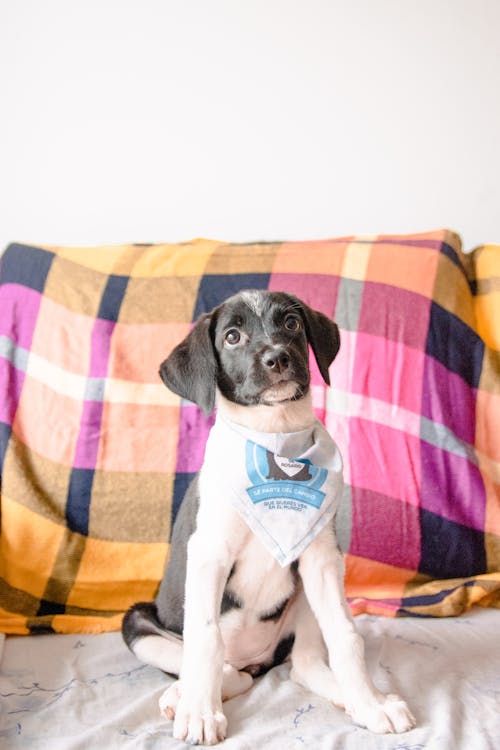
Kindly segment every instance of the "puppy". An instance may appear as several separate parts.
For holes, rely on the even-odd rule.
[[[203,467],[187,491],[174,524],[169,561],[155,601],[134,605],[125,615],[122,631],[125,642],[138,658],[180,678],[160,698],[160,709],[173,723],[173,737],[194,744],[215,744],[226,737],[227,723],[221,703],[249,689],[255,677],[291,657],[291,678],[346,711],[355,723],[378,733],[405,732],[416,724],[406,704],[396,695],[384,695],[375,688],[365,668],[363,641],[356,630],[343,590],[344,561],[335,541],[333,518],[341,489],[341,459],[334,443],[312,413],[308,348],[310,344],[323,380],[329,385],[328,369],[341,345],[337,325],[288,293],[245,290],[201,317],[187,337],[172,352],[159,369],[163,381],[173,392],[199,405],[207,415],[217,406],[217,419],[208,439]]]

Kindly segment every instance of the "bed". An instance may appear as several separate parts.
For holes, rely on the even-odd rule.
[[[341,330],[341,351],[331,369],[331,389],[313,369],[312,389],[315,412],[337,441],[343,455],[345,487],[336,521],[338,541],[346,556],[346,594],[366,641],[369,666],[378,687],[403,694],[417,717],[418,727],[405,735],[377,737],[354,725],[343,713],[291,682],[287,663],[258,679],[251,691],[225,704],[230,727],[227,748],[457,748],[500,747],[500,331],[500,246],[484,245],[464,254],[458,234],[446,229],[415,235],[335,238],[322,241],[238,243],[198,240],[174,244],[80,248],[10,245],[2,256],[0,270],[0,437],[2,533],[0,539],[0,629],[2,633],[0,745],[7,748],[182,747],[158,712],[158,699],[171,677],[138,662],[122,642],[119,630],[123,612],[135,601],[153,599],[168,557],[170,531],[186,486],[199,467],[212,418],[167,391],[157,377],[158,365],[199,316],[241,288],[288,290],[335,319]]]

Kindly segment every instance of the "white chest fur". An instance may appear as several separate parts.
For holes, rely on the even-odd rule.
[[[220,624],[225,653],[225,660],[238,669],[271,661],[276,648],[283,637],[290,633],[294,599],[297,592],[297,575],[289,568],[283,568],[265,549],[259,540],[252,535],[238,557],[227,588],[241,606],[233,607],[221,617]],[[283,612],[271,619],[279,606],[288,602]]]

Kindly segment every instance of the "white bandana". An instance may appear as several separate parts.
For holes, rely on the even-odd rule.
[[[219,489],[228,496],[232,505],[264,545],[283,567],[296,560],[336,513],[342,487],[342,460],[338,448],[323,425],[318,420],[308,429],[290,433],[269,433],[253,431],[218,416],[208,438],[205,458],[210,461],[211,457],[224,464],[221,469]]]

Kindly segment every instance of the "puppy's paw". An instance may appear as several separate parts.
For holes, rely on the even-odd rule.
[[[224,665],[222,688],[222,701],[228,700],[249,690],[253,683],[253,678],[245,672],[238,671],[229,664]],[[169,721],[173,721],[175,717],[177,708],[181,695],[181,682],[178,680],[173,683],[164,691],[159,700],[159,706],[161,714]]]
[[[175,717],[176,711],[180,698],[180,681],[176,681],[164,691],[159,700],[159,706],[161,714],[169,721],[173,721]]]
[[[355,723],[365,727],[371,731],[378,734],[395,733],[402,733],[413,729],[416,725],[416,721],[406,703],[397,695],[392,694],[383,697],[379,703],[371,703],[356,707],[347,711]]]
[[[251,675],[245,672],[241,672],[237,670],[229,664],[224,664],[222,687],[222,701],[228,700],[249,690],[253,683],[253,679]]]
[[[173,737],[192,745],[213,745],[225,739],[227,730],[227,721],[222,711],[214,707],[190,705],[189,701],[185,701],[181,698],[177,706],[173,728]]]

